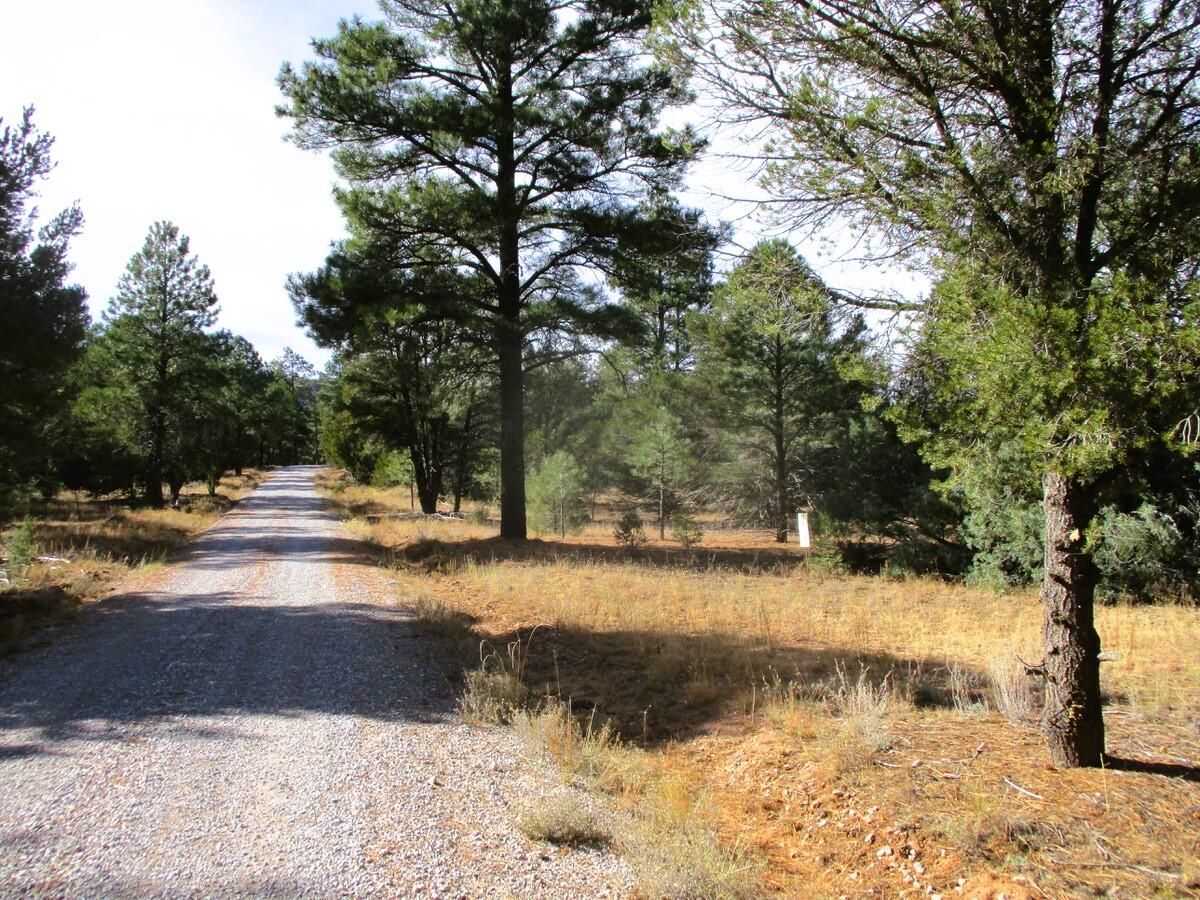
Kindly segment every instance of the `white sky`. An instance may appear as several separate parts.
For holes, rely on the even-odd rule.
[[[212,269],[220,302],[220,325],[250,339],[268,361],[290,345],[320,366],[329,355],[317,349],[298,327],[283,283],[290,272],[313,270],[322,263],[330,243],[344,233],[341,218],[329,192],[335,177],[328,159],[283,141],[289,123],[273,115],[280,96],[274,80],[282,61],[299,62],[310,57],[309,39],[333,35],[338,19],[360,13],[371,19],[378,13],[373,0],[74,0],[6,1],[0,14],[0,117],[15,123],[26,104],[36,105],[36,126],[54,136],[56,169],[41,186],[38,204],[46,217],[78,199],[86,219],[84,232],[73,242],[74,280],[86,287],[94,317],[106,307],[129,257],[140,247],[151,221],[170,218],[191,238],[193,252]],[[710,188],[724,194],[753,195],[746,173],[715,157],[698,166],[684,202],[705,206],[715,218],[731,218],[743,211],[705,193]],[[813,264],[831,283],[854,291],[889,286],[916,292],[922,282],[904,273],[866,270],[814,245],[801,245]],[[749,220],[738,222],[738,240],[752,244],[759,227]]]

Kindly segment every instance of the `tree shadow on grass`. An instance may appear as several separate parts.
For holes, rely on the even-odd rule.
[[[899,701],[922,707],[953,707],[945,662],[805,644],[783,646],[720,633],[680,634],[633,630],[605,630],[547,625],[501,633],[488,633],[473,616],[439,609],[418,611],[417,629],[441,640],[443,661],[460,669],[476,667],[487,656],[489,666],[511,668],[511,660],[519,660],[522,678],[534,697],[569,701],[575,715],[609,723],[623,739],[649,747],[739,727],[743,714],[789,697],[816,703],[835,695],[844,681],[846,690],[854,690],[861,675],[871,686],[887,681],[887,690]]]
[[[1128,772],[1159,775],[1171,778],[1176,778],[1191,782],[1200,783],[1200,766],[1152,761],[1140,759],[1108,755],[1105,755],[1105,766],[1114,770]]]
[[[453,572],[468,563],[519,562],[624,563],[656,568],[699,571],[721,569],[751,572],[788,571],[805,566],[808,557],[784,546],[777,548],[721,548],[644,546],[631,548],[600,544],[531,540],[519,541],[498,537],[444,541],[434,538],[416,541],[395,551],[396,559],[425,572]]]

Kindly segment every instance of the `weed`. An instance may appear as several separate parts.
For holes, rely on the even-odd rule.
[[[409,605],[413,613],[419,631],[447,642],[462,643],[472,638],[471,619],[439,600],[425,595],[419,595],[410,601]]]
[[[1013,722],[1021,722],[1029,718],[1035,710],[1035,700],[1024,665],[1013,655],[1002,655],[989,660],[988,675],[991,687],[991,697],[996,709]]]
[[[758,872],[743,853],[722,845],[697,813],[705,805],[688,784],[661,773],[643,752],[619,743],[607,723],[596,727],[594,714],[582,723],[573,718],[569,703],[548,700],[538,710],[522,712],[514,722],[515,731],[533,751],[548,756],[566,777],[627,800],[633,815],[614,820],[615,841],[637,872],[643,895],[676,898],[739,898],[757,896]]]
[[[527,746],[549,757],[564,774],[605,789],[610,789],[623,782],[618,772],[619,762],[616,756],[619,745],[609,723],[596,724],[594,712],[584,722],[576,721],[569,702],[546,700],[537,709],[522,711],[513,720],[514,730]]]
[[[951,701],[956,711],[963,715],[973,716],[986,714],[988,710],[987,701],[983,694],[985,685],[979,675],[968,667],[952,662],[948,667],[948,678]]]
[[[518,829],[528,838],[568,846],[604,846],[611,842],[612,836],[591,810],[578,797],[568,794],[557,794],[547,797],[539,797],[524,805],[517,813],[516,822]]]
[[[950,842],[967,854],[1000,861],[1015,852],[1026,852],[1037,848],[1045,830],[1037,821],[988,808],[965,816],[944,820],[943,831]]]
[[[528,692],[524,685],[509,672],[501,671],[489,671],[482,668],[468,671],[464,675],[464,689],[458,704],[460,714],[465,721],[479,725],[505,724],[511,721],[525,702]]]
[[[759,896],[758,874],[745,855],[724,845],[693,815],[683,816],[640,816],[620,839],[621,848],[638,873],[640,886],[645,895],[686,900],[737,900]]]

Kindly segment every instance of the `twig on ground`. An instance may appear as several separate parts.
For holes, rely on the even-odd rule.
[[[1003,780],[1006,785],[1022,794],[1041,801],[1045,801],[1046,798],[1038,794],[1028,790],[1018,785],[1008,777],[1004,775]]]
[[[1051,856],[1048,860],[1057,865],[1063,865],[1078,868],[1124,869],[1138,871],[1151,876],[1165,880],[1180,880],[1181,875],[1131,863],[1074,861]]]

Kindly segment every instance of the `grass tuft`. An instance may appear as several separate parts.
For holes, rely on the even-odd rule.
[[[516,822],[518,828],[526,837],[559,845],[578,847],[599,847],[608,845],[612,839],[611,833],[579,797],[568,794],[555,794],[548,797],[540,797],[524,805],[517,813]]]
[[[988,677],[990,682],[992,702],[998,711],[1013,722],[1025,722],[1036,712],[1036,702],[1024,664],[1013,655],[1004,655],[991,658],[988,664]]]

